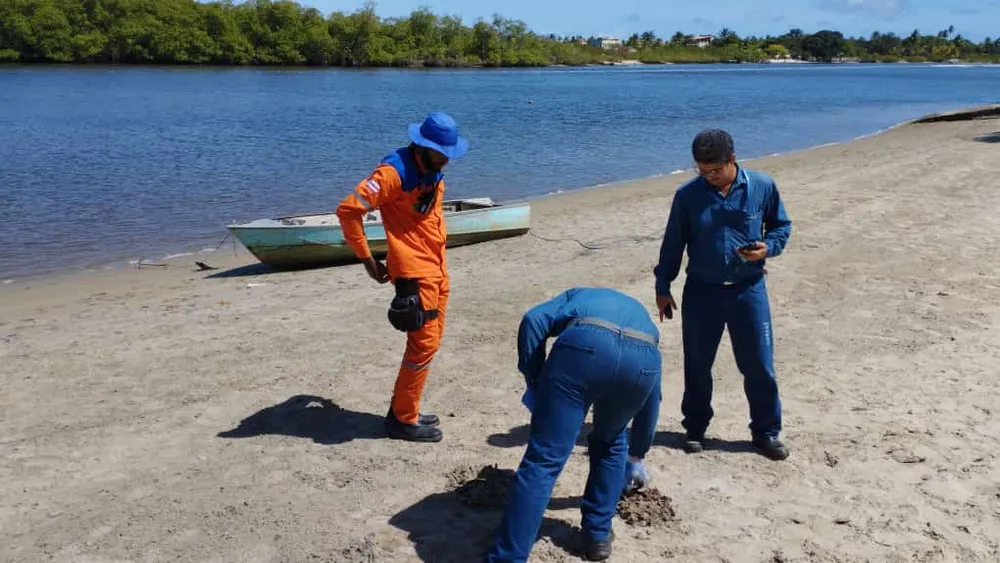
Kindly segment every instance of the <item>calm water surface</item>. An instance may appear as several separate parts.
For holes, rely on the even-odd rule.
[[[148,259],[215,246],[226,236],[226,223],[287,213],[329,211],[387,152],[406,143],[406,124],[437,108],[453,114],[472,144],[469,154],[446,169],[450,197],[490,197],[499,202],[671,172],[690,167],[689,144],[694,133],[708,125],[728,128],[743,158],[851,139],[927,113],[999,101],[1000,67],[929,65],[669,65],[665,66],[524,70],[314,70],[0,66],[0,281],[54,271],[123,265],[144,255]]]

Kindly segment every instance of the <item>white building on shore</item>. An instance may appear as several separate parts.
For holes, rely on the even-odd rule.
[[[616,37],[596,37],[590,39],[588,43],[590,47],[596,47],[605,50],[613,50],[620,49],[623,45],[622,40]]]
[[[695,35],[690,38],[687,44],[693,46],[697,47],[702,48],[709,46],[716,36],[713,35]]]

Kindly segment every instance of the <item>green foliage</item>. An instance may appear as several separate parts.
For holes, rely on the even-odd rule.
[[[423,7],[404,18],[379,18],[373,1],[351,14],[338,11],[327,15],[289,0],[252,0],[238,5],[229,0],[206,2],[191,0],[1,0],[0,5],[0,62],[356,66],[531,66],[599,64],[630,59],[650,63],[756,62],[777,57],[830,62],[850,57],[865,62],[970,60],[1000,62],[1000,40],[987,39],[978,45],[967,40],[950,27],[930,36],[915,31],[905,38],[876,32],[869,38],[846,38],[839,32],[826,29],[810,35],[794,29],[779,37],[741,37],[731,29],[723,29],[703,47],[693,46],[691,36],[678,31],[667,40],[650,31],[634,34],[619,48],[606,51],[589,45],[589,38],[545,36],[531,32],[523,21],[496,16],[467,25],[459,17],[438,15]]]
[[[790,57],[790,52],[788,48],[784,45],[780,43],[772,43],[768,44],[765,50],[769,58],[783,58]]]

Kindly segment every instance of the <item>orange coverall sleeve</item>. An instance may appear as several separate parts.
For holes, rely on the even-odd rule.
[[[401,180],[396,170],[391,165],[379,165],[370,175],[359,183],[352,192],[341,201],[336,210],[345,241],[352,249],[357,257],[363,260],[371,257],[371,252],[363,229],[363,218],[365,214],[393,201],[402,194]]]

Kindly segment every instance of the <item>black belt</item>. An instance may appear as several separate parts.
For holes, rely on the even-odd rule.
[[[644,332],[626,328],[622,328],[614,324],[599,318],[588,317],[572,319],[567,328],[578,324],[585,324],[599,326],[616,332],[624,336],[640,340],[658,347],[658,339]]]

